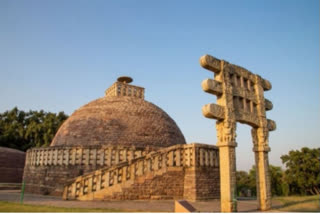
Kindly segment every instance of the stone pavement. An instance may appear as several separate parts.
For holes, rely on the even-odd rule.
[[[129,211],[138,212],[174,212],[174,200],[140,200],[132,201],[128,200],[122,201],[67,201],[63,200],[59,197],[48,196],[29,194],[25,194],[24,201],[25,204],[40,205],[53,206],[57,207],[80,208],[103,208],[118,209],[124,211],[131,212]],[[220,200],[210,200],[208,201],[190,202],[198,211],[203,212],[220,212]],[[20,202],[20,191],[16,190],[0,190],[0,201]],[[243,212],[257,212],[257,202],[254,200],[239,200],[238,203],[238,211]]]

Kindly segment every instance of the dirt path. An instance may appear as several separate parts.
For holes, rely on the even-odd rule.
[[[130,200],[122,201],[67,201],[63,200],[59,197],[48,196],[28,194],[25,194],[24,199],[24,204],[43,205],[59,207],[80,208],[108,208],[117,209],[130,212],[130,211],[153,212],[174,212],[174,200],[144,200],[128,201]],[[220,204],[219,200],[209,200],[211,201],[190,202],[198,211],[203,212],[220,212]],[[0,201],[20,202],[20,192],[16,190],[0,190]],[[257,202],[254,200],[239,200],[238,203],[238,211],[243,212],[257,212]]]

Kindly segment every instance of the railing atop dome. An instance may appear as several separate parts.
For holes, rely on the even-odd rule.
[[[105,95],[108,97],[109,96],[124,96],[133,97],[141,99],[144,99],[144,88],[132,85],[127,84],[131,82],[132,82],[132,78],[128,77],[119,77],[117,81],[110,87],[105,91]]]
[[[72,147],[64,146],[63,147],[57,146],[42,148],[32,148],[27,151],[26,162],[27,166],[51,166],[86,165],[90,165],[111,166],[116,164],[134,159],[145,155],[152,151],[159,149],[155,147],[147,147],[125,146],[109,146],[76,146]]]

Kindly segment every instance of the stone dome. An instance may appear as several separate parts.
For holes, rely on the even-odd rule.
[[[117,83],[106,91],[106,96],[93,101],[76,110],[63,124],[60,128],[52,141],[51,146],[78,146],[111,145],[120,146],[118,145],[129,146],[144,146],[166,147],[178,144],[185,144],[185,138],[174,121],[170,116],[157,106],[143,99],[143,92],[139,94],[134,87],[130,89],[131,85]],[[123,86],[127,91],[117,95],[116,94]],[[111,88],[118,88],[119,90],[114,90]]]
[[[5,147],[0,147],[0,170],[1,174],[0,179],[0,183],[20,183],[22,180],[23,171],[25,162],[25,156],[26,156],[25,152],[20,151],[18,150]]]

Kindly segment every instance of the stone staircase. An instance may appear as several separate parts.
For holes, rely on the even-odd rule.
[[[215,167],[219,166],[217,153],[217,149],[213,146],[198,144],[181,144],[153,151],[147,154],[128,161],[122,162],[110,167],[106,167],[99,169],[71,180],[64,188],[63,199],[68,200],[95,200],[126,199],[163,199],[168,197],[163,189],[169,189],[165,191],[171,191],[167,185],[172,184],[178,193],[176,195],[183,195],[183,188],[184,172],[186,168],[201,166]],[[167,195],[175,195],[175,191]],[[158,191],[153,190],[158,188]]]

